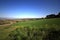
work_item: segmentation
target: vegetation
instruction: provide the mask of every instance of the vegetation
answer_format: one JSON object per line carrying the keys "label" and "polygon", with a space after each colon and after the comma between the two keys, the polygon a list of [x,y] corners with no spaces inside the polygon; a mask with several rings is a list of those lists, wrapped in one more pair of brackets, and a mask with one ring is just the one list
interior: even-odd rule
{"label": "vegetation", "polygon": [[[60,13],[56,14],[58,15],[53,14],[49,15],[46,16],[46,19],[42,18],[38,18],[34,19],[36,18],[32,19],[28,19],[16,20],[0,20],[0,26],[1,24],[0,29],[0,40],[60,40]],[[6,25],[6,26],[3,24],[10,24],[12,25]],[[12,24],[11,23],[12,21]],[[4,26],[3,27],[3,25],[4,25]]]}
{"label": "vegetation", "polygon": [[60,18],[60,11],[57,15],[53,14],[47,15],[46,18]]}
{"label": "vegetation", "polygon": [[[43,20],[37,20],[33,21],[21,22],[14,25],[20,25],[21,27],[16,29],[16,30],[11,32],[9,35],[9,36],[11,39],[12,40],[60,40],[59,36],[60,38],[60,33],[59,35],[60,31],[60,23],[59,25],[60,20],[59,22],[60,19],[56,20],[58,19],[45,19]],[[56,37],[53,37],[54,36]]]}
{"label": "vegetation", "polygon": [[1,27],[0,28],[0,40],[49,40],[47,39],[52,40],[60,40],[60,18],[56,18],[52,19],[46,19],[36,20],[32,20],[26,21],[18,22],[14,24],[7,26],[3,27],[5,26]]}
{"label": "vegetation", "polygon": [[0,20],[0,25],[6,24],[10,24],[10,22],[6,20]]}

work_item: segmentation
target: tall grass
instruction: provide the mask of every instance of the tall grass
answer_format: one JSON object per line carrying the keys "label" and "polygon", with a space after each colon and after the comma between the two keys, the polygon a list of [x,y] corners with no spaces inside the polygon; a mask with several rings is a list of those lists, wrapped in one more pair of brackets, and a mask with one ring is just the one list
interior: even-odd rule
{"label": "tall grass", "polygon": [[[47,19],[39,20],[29,21],[23,22],[19,22],[13,25],[14,26],[20,26],[20,28],[18,28],[14,31],[11,32],[8,37],[10,40],[60,40],[60,19],[59,18],[57,19]],[[55,37],[54,38],[54,36],[55,36]]]}
{"label": "tall grass", "polygon": [[35,20],[31,20],[19,22],[13,24],[8,26],[0,26],[0,40],[60,40],[60,18],[55,18],[53,19],[47,19]]}

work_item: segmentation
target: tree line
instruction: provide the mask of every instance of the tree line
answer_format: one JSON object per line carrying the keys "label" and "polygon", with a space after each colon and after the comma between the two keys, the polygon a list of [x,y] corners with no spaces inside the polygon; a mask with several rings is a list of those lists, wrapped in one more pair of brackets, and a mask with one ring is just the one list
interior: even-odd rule
{"label": "tree line", "polygon": [[60,11],[57,15],[53,14],[47,15],[46,18],[60,18]]}

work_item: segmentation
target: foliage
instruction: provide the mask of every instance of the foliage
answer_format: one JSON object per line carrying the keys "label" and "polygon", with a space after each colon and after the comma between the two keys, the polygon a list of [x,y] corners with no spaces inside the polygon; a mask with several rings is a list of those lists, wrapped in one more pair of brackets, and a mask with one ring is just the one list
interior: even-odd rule
{"label": "foliage", "polygon": [[0,25],[6,24],[10,24],[10,22],[6,20],[0,20]]}
{"label": "foliage", "polygon": [[[18,22],[9,26],[0,26],[0,40],[48,40],[49,39],[49,40],[52,40],[52,38],[56,38],[56,40],[60,40],[59,38],[60,38],[60,18],[54,18],[54,19],[29,20],[29,21],[21,21],[21,22]],[[53,37],[55,34],[57,37]],[[58,36],[57,34],[59,34]],[[52,34],[51,34],[52,33]],[[58,37],[58,38],[57,38]],[[46,39],[47,38],[47,39]]]}
{"label": "foliage", "polygon": [[[15,29],[17,30],[13,31],[9,34],[9,38],[11,38],[11,40],[54,40],[52,39],[56,40],[60,40],[60,23],[59,25],[60,20],[59,22],[60,18],[59,20],[55,19],[47,19],[49,20],[45,19],[43,20],[39,20],[31,21],[21,22],[14,25],[20,25],[22,27]],[[53,37],[54,36],[56,37]],[[57,37],[58,37],[58,38],[57,39]]]}
{"label": "foliage", "polygon": [[57,15],[53,14],[47,15],[46,18],[60,18],[60,11]]}

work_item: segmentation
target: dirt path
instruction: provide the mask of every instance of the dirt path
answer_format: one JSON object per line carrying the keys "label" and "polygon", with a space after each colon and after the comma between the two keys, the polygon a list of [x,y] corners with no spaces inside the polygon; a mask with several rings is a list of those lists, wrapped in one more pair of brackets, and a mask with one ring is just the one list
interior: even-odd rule
{"label": "dirt path", "polygon": [[0,31],[5,29],[6,28],[10,28],[11,25],[16,23],[10,22],[10,24],[8,24],[0,25]]}
{"label": "dirt path", "polygon": [[14,23],[15,22],[10,22],[9,24],[5,24],[1,25],[0,26],[8,26]]}

